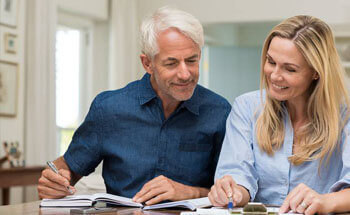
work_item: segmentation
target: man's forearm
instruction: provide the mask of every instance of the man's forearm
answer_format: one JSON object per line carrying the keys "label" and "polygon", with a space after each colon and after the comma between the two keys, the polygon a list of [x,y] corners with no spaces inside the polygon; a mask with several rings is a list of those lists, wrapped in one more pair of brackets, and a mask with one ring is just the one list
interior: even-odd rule
{"label": "man's forearm", "polygon": [[82,176],[79,175],[71,171],[68,166],[62,155],[61,157],[57,158],[54,162],[54,163],[58,169],[62,169],[69,170],[71,174],[71,180],[70,182],[72,186],[73,184],[73,186],[79,181]]}

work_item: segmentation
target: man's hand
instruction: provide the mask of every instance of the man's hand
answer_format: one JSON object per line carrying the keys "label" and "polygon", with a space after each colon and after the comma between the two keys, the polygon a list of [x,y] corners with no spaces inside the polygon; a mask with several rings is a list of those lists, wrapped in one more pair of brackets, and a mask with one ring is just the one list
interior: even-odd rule
{"label": "man's hand", "polygon": [[157,177],[146,183],[138,193],[133,197],[133,201],[141,203],[145,201],[145,204],[150,205],[158,203],[162,201],[167,200],[175,201],[194,198],[198,198],[207,195],[209,189],[188,186],[174,181],[162,175]]}
{"label": "man's hand", "polygon": [[[74,194],[76,190],[73,186],[70,186],[71,174],[69,170],[60,169],[58,174],[57,174],[53,171],[50,169],[44,169],[38,183],[38,193],[40,198],[60,198],[65,197],[65,196]],[[73,192],[74,193],[70,193],[67,188],[67,187],[71,187],[70,188]]]}
{"label": "man's hand", "polygon": [[[81,176],[70,171],[68,166],[63,157],[61,156],[53,162],[59,170],[59,174],[56,174],[55,172],[48,168],[42,171],[42,174],[38,182],[38,188],[37,186],[39,197],[40,199],[45,198],[61,198],[65,196],[73,194],[76,192],[75,188],[70,185],[74,185],[81,177]],[[70,193],[67,188],[69,186],[73,193]]]}
{"label": "man's hand", "polygon": [[244,205],[249,201],[250,197],[249,193],[245,188],[241,186],[236,184],[236,183],[231,176],[224,176],[216,181],[214,185],[212,187],[208,195],[208,197],[211,202],[213,206],[226,206],[228,203],[228,197],[232,197],[234,205],[235,206],[240,206]]}

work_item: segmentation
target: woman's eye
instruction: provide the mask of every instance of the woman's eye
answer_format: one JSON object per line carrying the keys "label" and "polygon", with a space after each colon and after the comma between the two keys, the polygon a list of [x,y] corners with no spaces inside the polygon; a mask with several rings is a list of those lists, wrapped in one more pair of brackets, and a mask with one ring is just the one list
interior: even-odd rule
{"label": "woman's eye", "polygon": [[275,62],[270,60],[268,60],[268,63],[272,65],[275,65]]}

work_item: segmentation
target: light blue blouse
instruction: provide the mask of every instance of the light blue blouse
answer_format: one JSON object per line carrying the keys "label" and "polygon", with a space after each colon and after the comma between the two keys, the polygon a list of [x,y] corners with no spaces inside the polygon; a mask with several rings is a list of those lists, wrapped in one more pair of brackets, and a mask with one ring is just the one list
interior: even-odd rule
{"label": "light blue blouse", "polygon": [[235,101],[226,123],[226,132],[215,176],[215,180],[227,175],[231,175],[236,182],[248,189],[251,197],[251,201],[261,202],[266,204],[281,205],[288,193],[300,183],[305,184],[319,193],[335,192],[345,188],[350,187],[350,154],[349,139],[350,123],[348,122],[343,130],[339,147],[332,155],[328,164],[323,164],[318,172],[319,160],[308,161],[298,166],[293,165],[288,161],[288,157],[292,155],[293,137],[293,130],[288,113],[286,109],[283,117],[285,129],[285,139],[282,147],[271,156],[260,150],[257,141],[255,131],[255,126],[258,115],[262,109],[262,104],[260,91],[255,91],[239,96]]}

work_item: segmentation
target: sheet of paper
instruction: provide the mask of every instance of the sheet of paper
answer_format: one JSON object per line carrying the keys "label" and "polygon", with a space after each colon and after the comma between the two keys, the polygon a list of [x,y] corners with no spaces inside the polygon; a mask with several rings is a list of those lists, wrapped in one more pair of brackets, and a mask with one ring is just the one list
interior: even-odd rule
{"label": "sheet of paper", "polygon": [[[231,214],[228,210],[228,209],[220,207],[213,207],[208,209],[200,208],[197,209],[196,212],[181,212],[181,215],[231,215]],[[278,213],[280,208],[276,207],[267,207],[267,211],[270,212]],[[243,212],[243,208],[241,207],[235,207],[232,212],[237,213],[241,213]],[[303,215],[301,214],[295,213],[291,211],[290,212],[282,214],[278,214],[281,215]]]}
{"label": "sheet of paper", "polygon": [[[198,215],[230,215],[230,214],[227,209],[215,208],[211,208],[209,209],[197,209],[196,212]],[[235,208],[233,209],[238,211],[237,212],[243,211],[242,210],[242,208]]]}
{"label": "sheet of paper", "polygon": [[181,212],[180,215],[197,215],[197,212]]}

